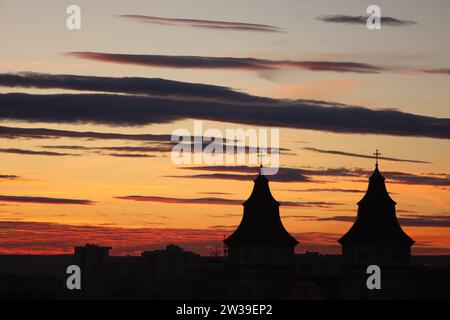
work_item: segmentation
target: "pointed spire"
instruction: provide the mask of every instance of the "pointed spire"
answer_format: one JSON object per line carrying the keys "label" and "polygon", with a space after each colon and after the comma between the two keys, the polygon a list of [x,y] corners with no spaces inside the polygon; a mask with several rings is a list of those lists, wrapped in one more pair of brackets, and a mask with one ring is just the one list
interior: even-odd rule
{"label": "pointed spire", "polygon": [[242,220],[236,231],[223,241],[226,245],[237,244],[251,244],[280,245],[294,246],[299,242],[289,234],[284,227],[281,221],[279,211],[280,203],[275,200],[271,193],[269,185],[269,181],[262,171],[263,167],[261,162],[259,172],[254,181],[254,186],[250,197],[243,203],[244,211]]}
{"label": "pointed spire", "polygon": [[244,203],[244,205],[250,203],[258,203],[271,204],[279,206],[279,204],[274,198],[271,193],[269,185],[269,181],[263,172],[264,167],[261,163],[258,169],[258,174],[254,180],[254,186],[252,192],[250,196]]}
{"label": "pointed spire", "polygon": [[[342,244],[362,244],[367,245],[372,244],[381,245],[394,244],[411,246],[414,242],[402,229],[397,219],[395,206],[396,202],[390,196],[386,188],[385,179],[379,170],[377,161],[374,171],[370,177],[367,191],[363,198],[358,203],[358,213],[353,225],[345,235],[338,240]],[[378,149],[376,153],[377,160],[379,155]]]}

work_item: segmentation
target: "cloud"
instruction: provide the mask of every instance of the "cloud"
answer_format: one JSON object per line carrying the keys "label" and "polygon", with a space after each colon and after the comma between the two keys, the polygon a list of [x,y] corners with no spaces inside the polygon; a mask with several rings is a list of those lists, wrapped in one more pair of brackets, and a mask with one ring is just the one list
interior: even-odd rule
{"label": "cloud", "polygon": [[[362,16],[340,15],[327,15],[325,16],[317,17],[316,19],[324,22],[331,23],[354,24],[362,25],[366,25],[368,16]],[[417,22],[409,20],[403,20],[387,16],[381,16],[381,24],[384,26],[408,26],[417,24]]]}
{"label": "cloud", "polygon": [[389,109],[378,110],[319,101],[303,100],[286,101],[282,100],[268,104],[257,103],[233,104],[195,100],[178,100],[163,98],[102,94],[60,94],[46,95],[15,93],[0,94],[0,112],[4,120],[16,120],[32,122],[81,123],[93,123],[117,126],[134,126],[158,123],[166,123],[184,119],[198,119],[242,124],[317,130],[344,133],[380,134],[404,136],[417,136],[449,139],[450,135],[450,119],[417,115]]}
{"label": "cloud", "polygon": [[[141,147],[93,147],[74,145],[62,145],[58,146],[40,146],[40,148],[49,149],[59,149],[77,151],[92,151],[100,155],[116,157],[141,158],[147,158],[156,157],[155,155],[142,153],[136,153],[136,151],[151,152],[169,152],[173,146],[169,145],[170,146]],[[9,153],[27,155],[59,156],[79,156],[83,154],[63,153],[48,151],[39,151],[19,149],[0,149],[0,153]],[[105,153],[100,151],[116,151],[118,152]]]}
{"label": "cloud", "polygon": [[[403,215],[398,218],[400,224],[405,227],[435,227],[450,228],[450,215]],[[293,218],[301,220],[316,221],[326,221],[343,222],[354,223],[356,216],[337,216],[327,217],[305,216],[300,215],[298,216],[291,216],[288,218]]]}
{"label": "cloud", "polygon": [[232,232],[233,231],[237,228],[237,225],[215,225],[213,226],[209,226],[208,229],[212,229],[222,231]]}
{"label": "cloud", "polygon": [[[150,196],[132,195],[127,196],[123,196],[115,197],[116,199],[149,202],[167,203],[176,204],[192,204],[215,205],[240,205],[245,201],[236,199],[230,199],[214,197],[196,198],[176,198],[168,197]],[[281,205],[287,207],[311,207],[328,208],[337,205],[342,205],[339,203],[323,202],[319,201],[303,202],[297,202],[285,201],[280,203]]]}
{"label": "cloud", "polygon": [[[159,142],[154,145],[138,146],[97,146],[65,145],[43,145],[38,147],[45,149],[56,149],[77,151],[94,152],[101,155],[108,155],[118,157],[156,157],[156,155],[147,153],[168,153],[172,151],[176,144],[177,143],[169,142],[163,143]],[[258,148],[246,146],[241,149],[236,148],[235,144],[226,144],[216,141],[210,142],[206,142],[198,143],[194,142],[190,144],[186,143],[180,143],[180,145],[185,147],[185,151],[189,153],[201,152],[208,146],[214,146],[217,153],[223,152],[224,154],[236,152],[237,153],[253,154],[258,152]],[[269,150],[269,154],[272,154],[272,152],[284,154],[291,154],[290,149],[282,148],[273,148],[273,150]],[[105,151],[113,152],[111,153],[105,153]]]}
{"label": "cloud", "polygon": [[[363,74],[375,74],[387,72],[403,75],[418,75],[422,74],[435,75],[450,75],[450,68],[420,68],[397,66],[380,66],[362,62],[350,61],[306,60],[279,60],[261,59],[249,57],[223,57],[201,56],[183,56],[138,54],[122,54],[95,52],[67,52],[65,55],[81,59],[113,63],[139,65],[151,67],[158,67],[188,69],[224,69],[250,71],[257,71],[262,75],[267,76],[267,71],[274,71],[284,69],[296,69],[321,72],[356,73]],[[214,91],[219,96],[228,88],[217,86],[205,85],[212,88],[202,88]],[[234,99],[244,101],[249,97],[243,93],[236,93]],[[173,81],[175,86],[181,85],[188,86],[190,85]],[[128,78],[143,82],[142,78]],[[171,80],[159,79],[162,82]],[[12,82],[6,79],[5,83]],[[157,79],[151,79],[156,83]],[[168,82],[165,85],[173,85]],[[197,84],[189,84],[194,87]],[[342,82],[337,85],[343,86]],[[180,94],[187,94],[185,91]],[[143,90],[146,92],[153,90]],[[215,95],[210,98],[215,99]]]}
{"label": "cloud", "polygon": [[83,132],[64,130],[41,128],[30,128],[10,127],[0,126],[0,138],[9,139],[23,138],[24,139],[55,139],[64,138],[85,139],[94,140],[92,139],[105,140],[115,140],[148,141],[170,141],[172,135],[164,134],[128,134],[114,133],[92,132]]}
{"label": "cloud", "polygon": [[12,148],[8,148],[6,149],[0,149],[0,153],[8,153],[26,155],[32,155],[51,156],[77,156],[80,154],[74,154],[64,153],[45,151],[38,151],[22,149]]}
{"label": "cloud", "polygon": [[[215,173],[187,175],[175,175],[170,177],[197,179],[212,179],[229,180],[248,181],[253,180],[257,170],[253,167],[243,166],[203,166],[201,167],[193,167],[181,168],[186,170],[205,171],[213,171]],[[304,174],[304,173],[301,169],[293,168],[281,167],[276,175],[269,176],[270,181],[279,182],[318,182],[313,179]]]}
{"label": "cloud", "polygon": [[216,195],[232,195],[232,193],[222,192],[197,192],[197,194],[201,194]]}
{"label": "cloud", "polygon": [[[329,154],[345,156],[363,158],[371,159],[375,159],[375,157],[364,154],[359,154],[341,151],[333,150],[327,150],[310,147],[305,147],[302,149],[306,150],[319,153],[325,154]],[[425,161],[419,160],[415,160],[403,159],[388,157],[379,157],[379,159],[390,161],[399,162],[416,163],[427,164],[431,164],[432,162]]]}
{"label": "cloud", "polygon": [[53,198],[46,197],[26,196],[12,196],[0,195],[0,202],[9,202],[28,203],[51,204],[62,205],[66,204],[83,205],[92,205],[95,203],[90,200],[75,199]]}
{"label": "cloud", "polygon": [[400,223],[405,226],[422,227],[443,227],[450,228],[450,215],[402,215],[399,219]]}
{"label": "cloud", "polygon": [[[362,169],[332,168],[308,169],[302,168],[284,167],[280,167],[277,174],[269,176],[269,180],[275,182],[310,182],[319,183],[324,181],[315,179],[317,177],[354,177],[367,176],[370,172]],[[185,178],[204,179],[241,180],[252,180],[257,172],[254,167],[244,166],[200,166],[198,167],[192,167],[180,168],[185,170],[204,171],[213,171],[214,173],[189,175],[171,176],[174,177]]]}
{"label": "cloud", "polygon": [[[92,140],[123,140],[138,141],[155,144],[151,146],[139,147],[128,146],[100,147],[94,147],[78,145],[41,145],[40,148],[47,149],[53,149],[79,151],[95,151],[146,152],[170,152],[175,144],[171,142],[171,135],[167,134],[127,134],[113,133],[91,132],[82,132],[63,130],[40,128],[28,128],[8,127],[0,126],[0,138],[9,139],[51,139],[68,138]],[[22,154],[34,154],[39,155],[43,153],[46,155],[80,155],[78,154],[71,154],[14,149],[4,149],[4,152]],[[253,148],[247,147],[245,152],[256,152]],[[288,153],[291,149],[280,148],[279,151]],[[195,136],[183,137],[194,140]],[[138,155],[129,153],[130,157]],[[223,139],[224,143],[229,140]],[[204,139],[207,137],[199,137]],[[125,156],[123,154],[118,156]],[[144,155],[149,157],[151,155]],[[109,154],[115,156],[117,155]]]}
{"label": "cloud", "polygon": [[[302,168],[280,167],[277,174],[269,177],[269,181],[280,182],[324,182],[321,180],[316,180],[317,177],[345,177],[354,178],[369,177],[372,171],[360,168],[321,168],[317,169],[311,168]],[[248,180],[253,179],[256,172],[255,168],[246,166],[202,166],[198,167],[187,167],[181,169],[199,171],[212,171],[215,173],[173,176],[171,177],[198,179],[212,179],[235,180]],[[450,174],[441,173],[417,174],[394,171],[382,171],[382,174],[388,179],[387,183],[393,183],[417,185],[426,185],[443,187],[450,186]]]}
{"label": "cloud", "polygon": [[320,192],[347,193],[363,193],[367,190],[352,189],[334,188],[310,188],[306,189],[290,189],[286,191],[301,192]]}
{"label": "cloud", "polygon": [[114,157],[127,158],[150,158],[155,157],[157,156],[145,154],[129,153],[109,153],[106,155]]}
{"label": "cloud", "polygon": [[210,20],[189,19],[171,18],[151,16],[141,15],[119,15],[119,17],[124,18],[131,19],[143,23],[149,23],[162,25],[179,26],[188,26],[198,28],[202,28],[223,30],[246,31],[269,32],[281,32],[280,28],[272,25],[237,22]]}
{"label": "cloud", "polygon": [[21,178],[20,176],[7,174],[0,174],[0,180],[16,180]]}
{"label": "cloud", "polygon": [[441,68],[437,69],[421,69],[417,71],[420,73],[437,74],[446,75],[450,75],[450,68]]}
{"label": "cloud", "polygon": [[450,175],[446,174],[434,175],[428,175],[424,174],[420,175],[409,173],[394,171],[387,171],[382,173],[384,176],[391,180],[391,182],[396,183],[416,185],[422,185],[443,186],[450,186]]}
{"label": "cloud", "polygon": [[60,89],[83,91],[118,93],[154,96],[163,97],[182,98],[208,100],[215,100],[233,102],[269,102],[273,99],[254,96],[233,90],[227,87],[197,83],[192,83],[155,78],[127,77],[103,77],[60,74],[51,74],[27,72],[20,72],[18,73],[6,73],[0,74],[0,86],[19,88]]}
{"label": "cloud", "polygon": [[154,67],[185,68],[206,69],[236,69],[252,71],[256,71],[275,70],[283,68],[295,68],[313,71],[347,72],[360,73],[379,73],[387,70],[386,68],[372,65],[366,63],[337,61],[314,61],[302,60],[298,61],[286,60],[277,60],[261,59],[246,57],[221,57],[199,56],[185,56],[155,55],[119,54],[95,52],[69,52],[65,54],[77,58],[97,61],[139,65]]}
{"label": "cloud", "polygon": [[[353,73],[366,74],[376,74],[386,72],[407,75],[427,74],[436,75],[445,75],[449,74],[449,68],[428,68],[423,69],[394,66],[378,66],[362,62],[348,61],[334,61],[320,60],[316,61],[308,60],[279,60],[261,59],[249,57],[223,57],[201,56],[176,56],[170,55],[130,54],[103,53],[101,52],[67,52],[65,55],[81,59],[113,63],[138,65],[152,67],[178,68],[179,69],[222,69],[252,71],[258,71],[262,74],[266,71],[274,71],[287,68],[323,72]],[[236,97],[245,100],[245,95]],[[222,90],[227,89],[222,87]]]}
{"label": "cloud", "polygon": [[192,199],[184,198],[174,198],[168,197],[150,196],[132,195],[127,196],[123,196],[115,197],[116,199],[127,200],[139,201],[150,202],[169,203],[176,204],[197,204],[220,205],[235,205],[242,204],[243,201],[239,200],[227,199],[214,197],[198,198],[190,198]]}
{"label": "cloud", "polygon": [[92,147],[87,146],[75,145],[46,145],[40,146],[41,148],[54,149],[72,150],[91,151],[104,151],[127,152],[170,152],[173,147],[173,143],[162,144],[164,143],[160,143],[150,146],[100,146],[96,147],[92,146]]}

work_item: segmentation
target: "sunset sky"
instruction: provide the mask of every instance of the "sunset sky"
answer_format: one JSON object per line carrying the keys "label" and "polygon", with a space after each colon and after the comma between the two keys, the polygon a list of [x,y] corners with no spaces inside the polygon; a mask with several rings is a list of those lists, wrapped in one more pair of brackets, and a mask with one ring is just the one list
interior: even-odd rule
{"label": "sunset sky", "polygon": [[[380,168],[393,199],[397,202],[397,215],[405,231],[414,239],[413,254],[450,254],[450,37],[450,1],[376,1],[382,12],[382,30],[369,30],[360,18],[374,1],[209,1],[42,1],[0,0],[0,253],[66,253],[87,242],[114,247],[112,254],[132,254],[173,243],[205,255],[240,223],[243,202],[250,194],[257,167],[249,164],[241,166],[209,165],[180,165],[172,164],[170,134],[180,128],[193,132],[194,119],[203,121],[204,129],[280,128],[280,173],[269,178],[273,196],[282,203],[281,214],[285,228],[300,241],[296,251],[341,252],[336,240],[350,227],[376,161],[371,157],[377,148],[381,151]],[[73,3],[81,7],[81,30],[66,29],[66,8]]]}

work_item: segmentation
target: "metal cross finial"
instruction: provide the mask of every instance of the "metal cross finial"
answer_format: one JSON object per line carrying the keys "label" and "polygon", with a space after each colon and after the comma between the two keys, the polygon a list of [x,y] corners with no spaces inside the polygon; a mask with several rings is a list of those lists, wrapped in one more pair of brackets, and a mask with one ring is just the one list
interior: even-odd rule
{"label": "metal cross finial", "polygon": [[376,167],[378,167],[378,164],[379,156],[381,156],[381,152],[380,154],[378,149],[376,149],[376,151],[373,155],[375,156],[376,162]]}
{"label": "metal cross finial", "polygon": [[263,165],[263,156],[264,156],[263,152],[259,152],[258,154],[258,158],[260,162],[260,167],[264,166]]}

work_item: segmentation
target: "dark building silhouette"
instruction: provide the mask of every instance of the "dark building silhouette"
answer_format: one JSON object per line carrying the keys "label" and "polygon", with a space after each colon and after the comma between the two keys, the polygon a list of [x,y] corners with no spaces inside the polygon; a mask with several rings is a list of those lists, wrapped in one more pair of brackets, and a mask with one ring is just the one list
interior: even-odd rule
{"label": "dark building silhouette", "polygon": [[76,246],[74,255],[76,264],[81,268],[81,286],[85,291],[87,295],[94,295],[96,296],[104,294],[106,290],[109,262],[109,252],[112,247],[102,247],[90,244],[86,244],[85,246]]}
{"label": "dark building silhouette", "polygon": [[148,290],[152,290],[152,288],[161,288],[161,291],[156,293],[166,299],[192,299],[195,295],[194,291],[195,285],[199,278],[200,256],[192,252],[185,251],[180,247],[172,244],[167,246],[165,250],[145,251],[141,254],[143,267],[142,271],[143,273],[142,278]]}
{"label": "dark building silhouette", "polygon": [[[358,212],[355,222],[348,232],[338,240],[342,247],[342,269],[343,273],[342,294],[344,299],[409,299],[410,289],[408,276],[411,256],[411,246],[415,243],[402,229],[396,217],[396,203],[390,196],[387,191],[384,178],[378,170],[378,158],[375,169],[370,177],[367,191],[363,198],[358,202]],[[381,270],[381,290],[369,290],[365,282],[369,276],[366,272],[368,265],[378,265]]]}
{"label": "dark building silhouette", "polygon": [[287,232],[280,219],[279,208],[280,204],[275,200],[270,191],[268,179],[263,175],[261,166],[259,173],[254,182],[253,190],[249,198],[243,203],[244,207],[242,221],[234,233],[224,240],[228,250],[228,266],[231,278],[232,297],[238,299],[266,299],[279,297],[279,292],[288,281],[293,272],[294,260],[294,249],[299,242]]}

